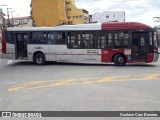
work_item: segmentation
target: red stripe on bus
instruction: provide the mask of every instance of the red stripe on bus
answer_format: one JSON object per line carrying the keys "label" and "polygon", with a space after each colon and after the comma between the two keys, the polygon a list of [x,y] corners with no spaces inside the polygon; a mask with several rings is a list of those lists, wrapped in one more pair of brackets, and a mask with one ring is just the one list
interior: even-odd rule
{"label": "red stripe on bus", "polygon": [[6,52],[6,43],[5,36],[6,28],[3,28],[2,31],[2,53],[5,54]]}
{"label": "red stripe on bus", "polygon": [[151,29],[151,27],[147,25],[141,23],[133,22],[109,22],[107,23],[102,23],[102,30],[142,30]]}
{"label": "red stripe on bus", "polygon": [[101,62],[112,62],[112,58],[115,54],[120,53],[124,54],[124,49],[114,49],[116,50],[110,49],[102,49],[101,54],[102,52],[101,58]]}
{"label": "red stripe on bus", "polygon": [[147,62],[149,63],[153,62],[154,58],[154,54],[152,53],[148,53],[148,58]]}
{"label": "red stripe on bus", "polygon": [[101,54],[57,54],[47,53],[47,55],[94,55],[101,56]]}

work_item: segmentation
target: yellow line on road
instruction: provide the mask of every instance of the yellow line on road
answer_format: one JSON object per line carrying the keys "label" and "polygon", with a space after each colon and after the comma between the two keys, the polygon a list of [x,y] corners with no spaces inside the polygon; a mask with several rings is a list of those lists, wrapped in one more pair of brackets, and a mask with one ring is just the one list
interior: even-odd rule
{"label": "yellow line on road", "polygon": [[77,84],[95,83],[99,83],[112,82],[117,82],[128,81],[132,81],[149,80],[159,80],[160,78],[160,74],[140,74],[138,75],[131,75],[117,76],[103,77],[99,78],[101,77],[93,78],[79,78],[75,79],[61,80],[48,80],[44,81],[46,80],[40,81],[33,81],[25,83],[19,84],[8,89],[8,91],[13,92],[13,91],[30,90],[40,89],[44,88],[60,86],[70,85]]}
{"label": "yellow line on road", "polygon": [[117,77],[108,77],[95,81],[98,82],[108,82],[113,80]]}
{"label": "yellow line on road", "polygon": [[51,86],[56,86],[65,85],[70,84],[68,83],[78,80],[76,79],[72,79],[70,80],[66,80],[59,82],[58,82],[54,84],[48,85]]}
{"label": "yellow line on road", "polygon": [[160,75],[158,74],[151,74],[153,75],[148,75],[143,79],[146,80],[150,80],[160,77]]}
{"label": "yellow line on road", "polygon": [[[45,86],[40,86],[34,87],[24,88],[21,90],[31,90],[44,88],[53,87],[60,86],[67,85],[67,83],[77,80],[75,79],[71,80],[67,80],[59,82],[54,84],[50,84]],[[12,90],[11,89],[11,91],[12,91]]]}
{"label": "yellow line on road", "polygon": [[[20,84],[19,84],[8,89],[9,91],[13,91],[25,88],[25,87],[28,88],[29,86],[42,84],[43,82],[43,84],[46,83],[53,82],[57,82],[61,80],[45,80],[47,81],[44,80],[42,81],[33,81]],[[42,88],[45,87],[49,87],[47,86],[41,86]],[[37,88],[38,88],[38,87],[37,86]]]}

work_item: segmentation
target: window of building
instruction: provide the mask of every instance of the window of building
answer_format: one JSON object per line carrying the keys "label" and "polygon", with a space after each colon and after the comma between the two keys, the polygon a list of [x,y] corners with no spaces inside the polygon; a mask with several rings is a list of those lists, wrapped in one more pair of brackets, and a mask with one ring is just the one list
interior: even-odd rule
{"label": "window of building", "polygon": [[73,24],[73,22],[72,21],[68,21],[68,24]]}
{"label": "window of building", "polygon": [[65,32],[49,32],[48,34],[48,38],[49,44],[65,44]]}
{"label": "window of building", "polygon": [[70,2],[66,2],[66,4],[70,4]]}
{"label": "window of building", "polygon": [[66,8],[67,12],[71,11],[71,9],[67,9]]}
{"label": "window of building", "polygon": [[107,15],[106,18],[109,18],[109,15]]}
{"label": "window of building", "polygon": [[68,48],[72,48],[76,49],[80,48],[81,36],[81,32],[75,31],[73,32],[68,32],[68,38],[67,36],[68,40]]}
{"label": "window of building", "polygon": [[114,44],[114,48],[127,48],[128,47],[128,43],[129,35],[127,31],[118,31],[114,33],[114,40],[115,38]]}

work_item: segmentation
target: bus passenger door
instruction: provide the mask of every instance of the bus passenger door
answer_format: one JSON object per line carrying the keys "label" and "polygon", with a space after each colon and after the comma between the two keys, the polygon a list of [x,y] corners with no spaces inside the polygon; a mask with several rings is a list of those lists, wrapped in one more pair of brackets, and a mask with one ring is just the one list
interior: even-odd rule
{"label": "bus passenger door", "polygon": [[16,52],[15,50],[16,55],[16,59],[21,59],[19,60],[27,59],[28,58],[27,53],[27,34],[25,33],[17,33],[16,36],[16,50],[15,48]]}
{"label": "bus passenger door", "polygon": [[148,53],[147,46],[147,40],[148,42],[147,37],[148,37],[147,34],[148,36],[147,32],[134,32],[132,35],[132,61],[135,62],[147,62],[147,51]]}

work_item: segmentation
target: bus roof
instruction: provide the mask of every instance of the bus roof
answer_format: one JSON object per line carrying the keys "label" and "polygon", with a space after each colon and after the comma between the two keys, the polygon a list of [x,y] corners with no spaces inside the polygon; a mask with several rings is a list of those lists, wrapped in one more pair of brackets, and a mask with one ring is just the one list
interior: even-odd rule
{"label": "bus roof", "polygon": [[101,23],[97,23],[95,24],[84,24],[70,25],[65,25],[50,27],[35,27],[21,28],[7,28],[7,31],[62,31],[77,30],[101,30]]}
{"label": "bus roof", "polygon": [[18,28],[7,28],[7,31],[69,31],[73,30],[77,31],[82,30],[140,30],[153,29],[149,26],[141,23],[135,22],[107,22],[105,23],[98,23],[86,24],[70,25],[64,25],[52,27],[34,27]]}
{"label": "bus roof", "polygon": [[149,26],[141,23],[135,22],[111,22],[109,23],[102,23],[102,30],[142,30],[151,29],[153,28]]}

